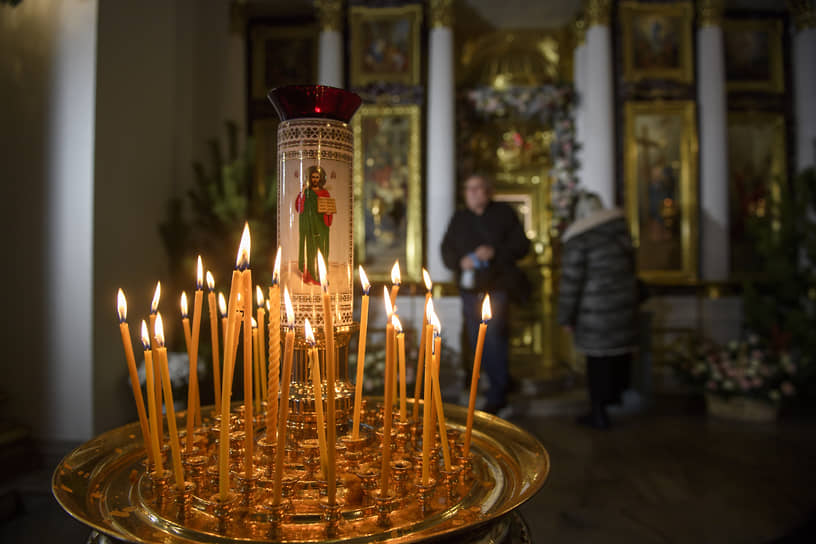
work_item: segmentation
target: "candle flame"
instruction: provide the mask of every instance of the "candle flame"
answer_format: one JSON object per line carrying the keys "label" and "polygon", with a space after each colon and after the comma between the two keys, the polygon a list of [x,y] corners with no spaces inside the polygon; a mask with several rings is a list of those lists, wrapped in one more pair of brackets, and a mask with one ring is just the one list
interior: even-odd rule
{"label": "candle flame", "polygon": [[180,303],[182,318],[187,318],[188,316],[188,302],[186,292],[183,291],[181,295],[180,302]]}
{"label": "candle flame", "polygon": [[239,247],[239,249],[236,261],[236,268],[242,271],[249,267],[251,242],[248,222],[246,222],[243,231]]}
{"label": "candle flame", "polygon": [[311,345],[315,345],[315,340],[314,333],[308,318],[304,318],[304,335],[307,342]]}
{"label": "candle flame", "polygon": [[215,282],[212,273],[208,270],[206,273],[206,279],[207,285],[209,290],[213,290],[215,286]]}
{"label": "candle flame", "polygon": [[260,286],[256,284],[256,297],[257,305],[261,308],[264,304],[264,297],[263,292]]}
{"label": "candle flame", "polygon": [[120,287],[117,293],[117,310],[120,323],[124,323],[126,321],[127,313],[127,305],[125,296],[122,289]]}
{"label": "candle flame", "polygon": [[258,328],[258,324],[255,318],[253,317],[251,317],[251,321],[252,325],[251,325],[253,329],[257,329]]}
{"label": "candle flame", "polygon": [[429,299],[428,302],[425,318],[428,323],[432,323],[432,317],[435,313],[433,299]]}
{"label": "candle flame", "polygon": [[436,336],[440,336],[441,334],[441,323],[436,313],[434,312],[431,316],[431,324],[434,330],[435,337]]}
{"label": "candle flame", "polygon": [[141,322],[141,341],[143,346],[143,350],[146,351],[150,349],[150,340],[148,327],[144,319]]}
{"label": "candle flame", "polygon": [[280,275],[280,265],[282,249],[279,245],[277,251],[274,266],[273,272],[272,283],[274,285],[278,284]]}
{"label": "candle flame", "polygon": [[226,317],[227,311],[227,307],[225,297],[223,293],[219,291],[218,296],[218,309],[220,317],[222,318]]}
{"label": "candle flame", "polygon": [[203,289],[203,264],[202,259],[200,255],[198,255],[197,260],[196,284],[196,289],[199,290]]}
{"label": "candle flame", "polygon": [[391,317],[391,321],[396,333],[397,334],[401,334],[403,333],[403,329],[400,321],[397,315],[392,315]]}
{"label": "candle flame", "polygon": [[482,322],[492,319],[492,313],[489,294],[486,294],[482,306]]}
{"label": "candle flame", "polygon": [[157,313],[160,299],[161,295],[161,286],[159,281],[157,283],[151,305],[151,313],[153,314]]}
{"label": "candle flame", "polygon": [[328,289],[328,282],[326,265],[322,253],[318,248],[317,255],[317,261],[319,276],[320,283],[323,290],[325,293]]}
{"label": "candle flame", "polygon": [[401,285],[401,277],[398,259],[394,264],[391,271],[391,280],[392,284],[397,285]]}
{"label": "candle flame", "polygon": [[430,291],[432,288],[433,284],[430,275],[427,270],[424,267],[422,270],[423,279],[427,290]]}
{"label": "candle flame", "polygon": [[364,270],[360,264],[359,269],[359,273],[361,284],[362,289],[364,294],[368,296],[371,285]]}
{"label": "candle flame", "polygon": [[158,347],[165,347],[165,338],[164,334],[163,321],[161,317],[161,314],[157,312],[154,335],[155,333],[156,342]]}
{"label": "candle flame", "polygon": [[388,288],[384,285],[384,301],[386,314],[389,320],[393,313],[393,308],[391,304]]}
{"label": "candle flame", "polygon": [[294,311],[288,290],[288,287],[284,287],[284,302],[287,320],[287,325],[290,327],[294,327],[295,322],[295,318]]}
{"label": "candle flame", "polygon": [[271,305],[269,300],[266,300],[265,302],[265,306],[267,313],[271,313]]}

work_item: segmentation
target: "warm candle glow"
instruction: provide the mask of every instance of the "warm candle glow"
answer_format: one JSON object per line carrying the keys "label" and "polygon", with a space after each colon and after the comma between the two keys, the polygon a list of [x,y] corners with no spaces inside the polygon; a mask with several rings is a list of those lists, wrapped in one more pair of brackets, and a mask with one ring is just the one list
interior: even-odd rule
{"label": "warm candle glow", "polygon": [[284,302],[287,320],[287,326],[294,327],[295,321],[295,317],[293,308],[292,304],[288,290],[288,287],[284,287]]}
{"label": "warm candle glow", "polygon": [[143,319],[141,322],[141,340],[144,350],[146,351],[150,349],[150,342],[149,331],[146,323]]}
{"label": "warm candle glow", "polygon": [[398,259],[394,264],[391,270],[391,280],[392,284],[397,285],[401,285],[401,277]]}
{"label": "warm candle glow", "polygon": [[432,288],[433,284],[430,275],[427,270],[424,267],[422,270],[423,279],[426,287],[426,290],[430,291]]}
{"label": "warm candle glow", "polygon": [[316,342],[315,341],[314,333],[308,318],[304,318],[304,335],[306,342],[313,346]]}
{"label": "warm candle glow", "polygon": [[490,297],[488,293],[484,299],[482,307],[482,321],[485,322],[492,318],[492,314],[490,302]]}
{"label": "warm candle glow", "polygon": [[188,312],[188,302],[186,292],[182,291],[180,301],[180,303],[182,318],[188,318],[189,313]]}
{"label": "warm candle glow", "polygon": [[264,305],[264,297],[263,292],[260,286],[256,284],[256,302],[258,307],[263,307]]}
{"label": "warm candle glow", "polygon": [[227,315],[227,310],[225,297],[223,293],[219,291],[218,296],[218,307],[219,315],[223,320]]}
{"label": "warm candle glow", "polygon": [[165,346],[165,341],[163,325],[163,321],[160,313],[157,312],[156,319],[154,335],[156,339],[157,346],[161,348]]}
{"label": "warm candle glow", "polygon": [[126,301],[125,296],[122,289],[120,288],[117,293],[117,310],[120,323],[124,323],[126,321],[127,313],[127,305]]}
{"label": "warm candle glow", "polygon": [[362,290],[365,295],[368,295],[371,285],[364,270],[362,266],[359,266],[359,273],[361,284]]}
{"label": "warm candle glow", "polygon": [[203,289],[203,263],[200,254],[197,258],[197,262],[196,285],[196,289],[199,290]]}
{"label": "warm candle glow", "polygon": [[403,329],[400,321],[397,315],[393,314],[391,317],[391,322],[396,334],[401,334],[403,333]]}
{"label": "warm candle glow", "polygon": [[268,314],[269,313],[271,312],[271,305],[269,300],[266,300],[265,303],[265,308]]}
{"label": "warm candle glow", "polygon": [[272,280],[272,286],[279,284],[280,272],[280,265],[282,249],[279,245],[277,251],[274,266]]}
{"label": "warm candle glow", "polygon": [[441,336],[441,323],[436,313],[434,311],[430,317],[430,322],[433,328],[435,336]]}
{"label": "warm candle glow", "polygon": [[386,314],[389,320],[394,312],[393,306],[392,306],[389,293],[387,287],[384,286],[384,302]]}
{"label": "warm candle glow", "polygon": [[214,277],[213,277],[212,273],[208,270],[206,273],[206,281],[208,289],[211,291],[214,289],[215,285]]}
{"label": "warm candle glow", "polygon": [[245,223],[239,247],[236,263],[236,268],[240,270],[244,270],[248,268],[250,263],[250,255],[251,243],[249,227],[248,223]]}
{"label": "warm candle glow", "polygon": [[253,329],[257,329],[258,325],[258,324],[255,318],[253,317],[251,317],[252,327]]}
{"label": "warm candle glow", "polygon": [[328,289],[328,282],[326,265],[324,259],[320,250],[318,248],[317,253],[317,262],[318,268],[320,285],[325,293]]}
{"label": "warm candle glow", "polygon": [[435,316],[435,311],[433,301],[432,299],[428,299],[428,304],[426,309],[426,313],[425,317],[428,323],[433,323],[432,318],[432,316]]}
{"label": "warm candle glow", "polygon": [[161,294],[161,286],[159,281],[157,283],[151,305],[151,313],[156,314],[158,310],[159,303]]}

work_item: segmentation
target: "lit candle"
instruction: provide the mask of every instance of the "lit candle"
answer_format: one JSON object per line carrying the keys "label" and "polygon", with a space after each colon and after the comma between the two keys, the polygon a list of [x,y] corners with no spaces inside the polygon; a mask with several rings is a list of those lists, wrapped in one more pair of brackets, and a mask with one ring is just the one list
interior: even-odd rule
{"label": "lit candle", "polygon": [[354,409],[353,414],[352,435],[354,439],[358,439],[359,437],[362,402],[366,345],[369,299],[370,283],[361,265],[359,271],[362,290],[361,319],[358,340],[357,367],[356,375]]}
{"label": "lit candle", "polygon": [[253,380],[255,409],[259,411],[259,404],[261,401],[260,368],[260,362],[258,356],[258,346],[259,342],[258,333],[258,321],[253,317],[251,318],[252,326],[253,366]]}
{"label": "lit candle", "polygon": [[127,307],[125,295],[120,287],[117,294],[117,308],[120,332],[131,382],[132,390],[143,435],[145,448],[149,451],[149,440],[150,436],[149,427],[137,372],[130,333],[128,324],[126,320],[127,316]]}
{"label": "lit candle", "polygon": [[210,322],[211,336],[212,358],[215,412],[220,412],[220,372],[219,349],[218,318],[218,312],[216,304],[216,297],[214,289],[215,285],[214,278],[210,271],[206,271],[206,278],[208,289],[208,306]]}
{"label": "lit candle", "polygon": [[[191,364],[190,365],[190,385],[193,389],[192,413],[190,410],[191,404],[188,400],[188,418],[193,414],[196,426],[201,424],[200,401],[200,395],[198,375],[198,353],[199,349],[201,317],[203,301],[203,264],[200,254],[197,259],[196,278],[196,287],[194,299],[193,316],[192,339],[190,353]],[[188,452],[192,444],[191,436],[192,427],[188,422]]]}
{"label": "lit candle", "polygon": [[271,443],[275,442],[278,412],[279,394],[280,357],[281,353],[280,344],[280,287],[279,282],[280,274],[281,248],[279,247],[277,253],[273,272],[272,283],[268,290],[267,304],[269,305],[269,347],[268,370],[266,428],[267,442]]}
{"label": "lit candle", "polygon": [[[160,282],[157,282],[152,301],[149,316],[149,325],[151,331],[155,331],[155,323],[159,305],[161,293],[161,287]],[[159,414],[162,414],[162,404],[163,400],[161,389],[161,381],[160,379],[155,382],[155,392],[157,405]],[[158,433],[159,437],[163,437],[163,420],[160,416],[157,423]],[[151,348],[155,350],[157,346],[154,335],[151,339]]]}
{"label": "lit candle", "polygon": [[294,342],[295,316],[288,290],[285,286],[284,291],[284,303],[287,318],[283,364],[283,370],[281,376],[281,390],[279,408],[279,413],[275,464],[274,469],[273,505],[280,505],[282,496],[282,479],[286,438],[286,429],[289,406],[289,393],[292,370],[292,363]]}
{"label": "lit candle", "polygon": [[192,430],[194,421],[194,391],[192,382],[193,362],[191,351],[192,344],[191,331],[188,308],[188,300],[186,292],[182,291],[180,299],[180,305],[185,342],[185,346],[188,356],[188,367],[189,371],[188,376],[187,409],[186,418],[186,434],[185,449],[188,453],[192,450],[193,440]]}
{"label": "lit candle", "polygon": [[451,463],[448,440],[439,379],[439,372],[441,353],[441,324],[435,312],[431,318],[434,330],[434,343],[432,369],[432,395],[436,412],[436,418],[438,423],[440,440],[442,448],[445,468],[447,471],[451,471]]}
{"label": "lit candle", "polygon": [[253,389],[252,356],[252,302],[253,298],[252,289],[253,284],[250,266],[250,240],[248,223],[244,223],[247,243],[245,247],[242,276],[242,302],[239,306],[243,312],[243,318],[244,336],[243,340],[244,404],[244,467],[246,476],[251,476],[253,471],[254,443],[254,414],[252,398]]}
{"label": "lit candle", "polygon": [[336,501],[336,453],[335,449],[336,441],[336,421],[335,392],[336,370],[333,316],[331,306],[331,300],[328,288],[329,284],[326,264],[320,251],[318,248],[317,256],[321,287],[324,316],[324,331],[326,350],[326,377],[327,427],[326,431],[327,451],[327,498],[329,505],[334,505]]}
{"label": "lit candle", "polygon": [[383,426],[382,462],[381,469],[381,497],[388,496],[390,473],[391,447],[391,435],[393,404],[394,362],[394,340],[393,307],[390,302],[388,290],[384,287],[383,294],[387,318],[386,333],[386,361],[384,383]]}
{"label": "lit candle", "polygon": [[418,419],[420,391],[423,383],[425,347],[427,341],[426,329],[425,325],[429,302],[431,299],[432,282],[429,273],[423,268],[422,270],[424,282],[426,287],[426,292],[424,308],[421,318],[420,331],[419,335],[420,337],[415,384],[413,412],[413,418],[416,422]]}
{"label": "lit candle", "polygon": [[182,319],[185,343],[185,349],[188,353],[188,357],[189,357],[191,342],[191,328],[189,319],[188,304],[188,299],[185,291],[182,291],[180,299],[180,307]]}
{"label": "lit candle", "polygon": [[171,450],[172,463],[176,488],[181,491],[184,487],[184,478],[181,461],[181,455],[172,392],[172,388],[169,375],[167,356],[162,319],[160,314],[157,314],[156,321],[155,337],[157,346],[156,351],[156,362],[160,368],[167,414],[168,428]]}
{"label": "lit candle", "polygon": [[391,279],[392,285],[390,294],[390,298],[391,306],[394,307],[396,306],[396,300],[399,290],[401,282],[401,277],[398,259],[394,264],[391,270]]}
{"label": "lit candle", "polygon": [[257,333],[258,341],[255,350],[257,353],[259,386],[260,396],[259,403],[267,398],[266,359],[265,332],[265,304],[263,292],[260,286],[256,286],[256,305]]}
{"label": "lit candle", "polygon": [[425,335],[427,339],[425,346],[425,370],[423,394],[423,428],[422,473],[422,481],[423,485],[428,485],[430,476],[430,450],[433,439],[433,417],[431,408],[432,404],[432,381],[431,376],[432,372],[431,368],[432,364],[432,347],[433,343],[431,335],[432,333],[431,316],[434,312],[432,299],[427,306],[426,316]]}
{"label": "lit candle", "polygon": [[487,325],[487,321],[491,319],[492,315],[489,295],[486,295],[483,302],[482,309],[482,320],[479,329],[476,347],[474,355],[469,402],[466,423],[466,429],[464,439],[464,458],[468,457],[471,442],[471,438],[476,399],[480,374],[480,368],[483,352],[484,343]]}
{"label": "lit candle", "polygon": [[248,260],[249,246],[249,234],[248,227],[245,227],[240,244],[235,268],[233,272],[229,294],[229,303],[227,309],[227,326],[225,327],[223,367],[221,394],[221,415],[218,458],[219,466],[219,495],[221,501],[227,501],[229,494],[229,428],[232,386],[235,358],[235,349],[234,349],[236,330],[237,299],[242,285],[242,270]]}
{"label": "lit candle", "polygon": [[[219,316],[221,320],[222,336],[222,342],[226,348],[228,329],[227,305],[225,296],[222,292],[218,292],[218,308]],[[226,357],[224,360],[226,361]]]}
{"label": "lit candle", "polygon": [[406,378],[405,351],[404,332],[401,323],[396,315],[394,315],[392,321],[396,335],[399,373],[399,400],[400,420],[404,422],[407,421],[406,416],[407,412],[406,403]]}
{"label": "lit candle", "polygon": [[146,385],[148,404],[150,443],[150,449],[156,474],[161,474],[163,470],[161,451],[159,444],[158,428],[157,421],[160,416],[156,407],[154,370],[149,330],[145,321],[141,320],[141,338],[145,360],[146,381]]}
{"label": "lit candle", "polygon": [[312,379],[316,418],[316,430],[319,447],[321,466],[324,476],[328,477],[328,457],[326,431],[326,424],[323,407],[323,397],[319,361],[314,335],[308,318],[304,319],[304,334],[306,342],[309,346],[308,353],[308,358]]}

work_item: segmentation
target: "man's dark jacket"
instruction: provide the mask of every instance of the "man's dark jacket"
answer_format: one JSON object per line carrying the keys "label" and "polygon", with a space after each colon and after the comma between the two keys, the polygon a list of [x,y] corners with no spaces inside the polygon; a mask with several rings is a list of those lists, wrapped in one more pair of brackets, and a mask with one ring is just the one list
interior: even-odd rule
{"label": "man's dark jacket", "polygon": [[500,290],[508,292],[514,299],[516,294],[526,296],[522,291],[527,288],[527,279],[516,265],[516,261],[524,257],[528,252],[530,243],[515,211],[508,205],[502,202],[490,202],[481,216],[467,209],[457,210],[450,222],[441,247],[443,260],[446,266],[457,273],[457,284],[461,270],[459,265],[461,258],[473,252],[479,245],[488,245],[494,248],[495,254],[487,267],[476,271],[476,283],[472,291],[485,292]]}
{"label": "man's dark jacket", "polygon": [[573,327],[574,341],[579,350],[590,356],[611,356],[634,351],[637,344],[637,317],[638,309],[633,249],[626,221],[620,209],[601,210],[573,223],[563,234],[562,266],[558,294],[558,323]]}

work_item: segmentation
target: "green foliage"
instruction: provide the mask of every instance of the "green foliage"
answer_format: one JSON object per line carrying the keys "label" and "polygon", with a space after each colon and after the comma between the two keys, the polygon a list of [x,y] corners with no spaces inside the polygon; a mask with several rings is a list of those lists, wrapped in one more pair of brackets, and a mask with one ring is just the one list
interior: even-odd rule
{"label": "green foliage", "polygon": [[816,350],[816,304],[816,274],[813,269],[816,262],[816,171],[809,169],[795,177],[789,190],[784,190],[778,207],[765,217],[753,218],[749,223],[749,232],[755,244],[756,258],[752,278],[744,282],[744,306],[745,328],[765,339],[776,352],[790,352],[808,372],[803,375],[812,386],[814,365],[809,362]]}
{"label": "green foliage", "polygon": [[226,293],[237,253],[244,221],[248,221],[252,237],[251,261],[254,281],[257,285],[270,282],[277,237],[276,231],[277,185],[272,176],[261,180],[256,178],[254,170],[255,159],[253,142],[250,138],[240,150],[238,128],[234,122],[226,122],[226,155],[218,139],[209,141],[210,159],[207,166],[199,162],[194,164],[195,182],[186,199],[172,199],[167,205],[167,220],[158,227],[169,258],[172,292],[194,289],[196,256],[201,254],[206,268],[212,271],[216,281],[216,288]]}

